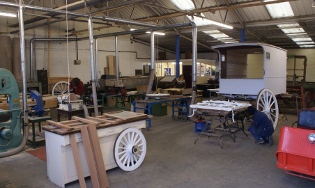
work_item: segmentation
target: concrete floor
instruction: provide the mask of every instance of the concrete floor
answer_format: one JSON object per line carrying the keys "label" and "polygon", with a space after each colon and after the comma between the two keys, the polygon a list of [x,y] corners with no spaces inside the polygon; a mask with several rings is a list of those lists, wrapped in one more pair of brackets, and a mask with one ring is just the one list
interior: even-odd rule
{"label": "concrete floor", "polygon": [[[242,188],[261,187],[276,188],[307,187],[315,187],[315,181],[300,178],[286,174],[282,169],[277,168],[276,164],[277,160],[275,155],[278,143],[278,136],[281,126],[289,126],[298,119],[296,115],[286,115],[288,120],[282,121],[277,127],[274,137],[275,143],[273,146],[265,145],[256,145],[250,134],[248,138],[241,132],[236,133],[236,142],[234,143],[230,137],[223,137],[223,149],[220,148],[218,141],[214,138],[201,137],[195,145],[194,142],[198,136],[194,131],[194,123],[190,121],[173,120],[169,114],[168,116],[156,117],[152,119],[152,127],[149,131],[143,130],[147,143],[147,154],[143,163],[139,168],[131,172],[126,172],[118,168],[112,169],[107,172],[110,187],[117,188],[173,188],[171,187],[190,188],[194,187],[203,188],[239,187]],[[46,166],[45,162],[24,151],[16,155],[0,159],[0,188],[55,188],[57,186],[50,182],[47,177]],[[79,187],[79,182],[74,182],[66,185],[67,188],[72,188]],[[87,185],[91,188],[91,182],[87,177]],[[25,149],[31,149],[29,145]]]}

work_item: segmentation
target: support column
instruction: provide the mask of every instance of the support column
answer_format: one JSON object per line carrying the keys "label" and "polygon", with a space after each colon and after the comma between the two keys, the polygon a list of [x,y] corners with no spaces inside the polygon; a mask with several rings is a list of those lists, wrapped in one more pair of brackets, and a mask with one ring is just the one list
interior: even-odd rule
{"label": "support column", "polygon": [[176,35],[176,78],[178,78],[180,74],[180,36],[178,35]]}
{"label": "support column", "polygon": [[240,30],[240,42],[245,42],[245,30],[246,29],[242,28]]}

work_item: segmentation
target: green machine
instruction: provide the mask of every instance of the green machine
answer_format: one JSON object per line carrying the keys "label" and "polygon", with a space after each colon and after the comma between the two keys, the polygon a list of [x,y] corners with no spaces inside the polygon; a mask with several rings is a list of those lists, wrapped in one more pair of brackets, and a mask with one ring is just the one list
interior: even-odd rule
{"label": "green machine", "polygon": [[9,110],[4,110],[0,109],[0,157],[1,153],[9,151],[20,146],[22,142],[23,138],[23,131],[21,126],[20,115],[21,109],[20,111],[20,106],[19,91],[17,83],[12,73],[6,69],[0,68],[0,95],[5,95],[9,104]]}

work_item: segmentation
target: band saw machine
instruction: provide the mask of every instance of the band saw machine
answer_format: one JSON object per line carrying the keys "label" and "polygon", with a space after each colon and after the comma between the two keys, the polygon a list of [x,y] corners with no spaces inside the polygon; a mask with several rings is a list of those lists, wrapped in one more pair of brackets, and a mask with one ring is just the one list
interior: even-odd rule
{"label": "band saw machine", "polygon": [[9,110],[4,110],[0,109],[0,153],[5,152],[11,149],[18,147],[22,143],[23,137],[23,133],[20,121],[20,106],[19,91],[17,83],[12,73],[6,69],[0,68],[0,95],[3,95],[7,96],[7,101],[9,104]]}

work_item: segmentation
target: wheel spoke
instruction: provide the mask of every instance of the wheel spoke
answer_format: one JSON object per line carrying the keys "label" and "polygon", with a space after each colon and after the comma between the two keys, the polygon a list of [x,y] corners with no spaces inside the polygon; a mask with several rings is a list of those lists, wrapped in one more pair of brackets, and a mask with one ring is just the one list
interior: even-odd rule
{"label": "wheel spoke", "polygon": [[125,147],[127,144],[125,141],[121,140],[121,142]]}
{"label": "wheel spoke", "polygon": [[129,156],[127,152],[126,155],[122,163],[124,165],[124,167],[127,161]]}
{"label": "wheel spoke", "polygon": [[124,139],[124,143],[127,143],[124,145],[128,145],[129,143],[125,136],[122,138]]}
{"label": "wheel spoke", "polygon": [[134,145],[137,145],[141,140],[141,138],[139,138],[135,143],[134,141]]}
{"label": "wheel spoke", "polygon": [[[127,155],[129,154],[127,152],[119,158],[121,160],[119,161],[126,160]],[[124,162],[123,161],[123,163],[124,163]]]}
{"label": "wheel spoke", "polygon": [[127,163],[128,168],[130,165],[130,160],[131,162],[130,158],[131,158],[129,154],[128,156]]}

